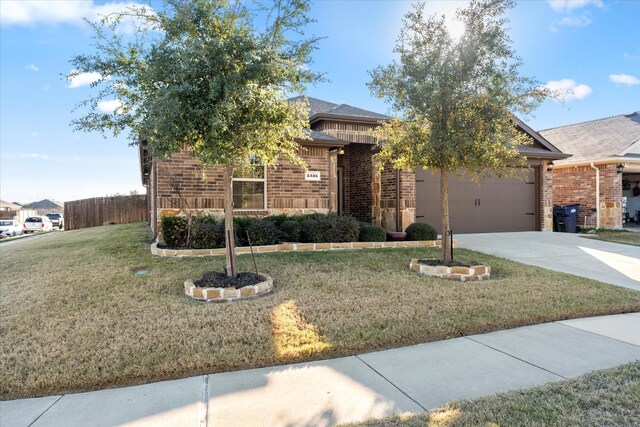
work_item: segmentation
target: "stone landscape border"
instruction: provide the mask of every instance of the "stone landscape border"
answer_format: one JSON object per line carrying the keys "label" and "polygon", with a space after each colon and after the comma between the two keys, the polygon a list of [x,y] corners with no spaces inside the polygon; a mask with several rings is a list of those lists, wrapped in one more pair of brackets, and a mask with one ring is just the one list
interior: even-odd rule
{"label": "stone landscape border", "polygon": [[260,273],[266,280],[255,285],[245,286],[239,289],[231,287],[227,288],[213,287],[197,287],[192,280],[186,280],[184,283],[185,294],[193,299],[210,302],[229,302],[237,300],[252,298],[269,293],[273,288],[273,279],[268,275]]}
{"label": "stone landscape border", "polygon": [[489,279],[491,270],[490,266],[482,265],[476,265],[468,267],[458,266],[448,267],[443,265],[441,266],[432,266],[424,264],[420,264],[418,259],[412,259],[409,265],[410,269],[424,275],[452,280],[462,281],[460,282],[483,280]]}
{"label": "stone landscape border", "polygon": [[[339,250],[362,249],[385,248],[404,248],[427,247],[441,247],[441,240],[430,240],[428,241],[400,241],[378,242],[355,242],[333,243],[285,243],[276,245],[256,246],[253,247],[253,253],[259,253],[287,252],[298,251],[322,251]],[[224,256],[226,252],[226,248],[212,249],[172,249],[158,248],[157,242],[151,245],[151,255],[170,257],[192,257],[215,256]],[[249,254],[251,251],[249,247],[236,247],[235,251],[236,255]],[[454,240],[453,247],[457,247],[457,241]]]}

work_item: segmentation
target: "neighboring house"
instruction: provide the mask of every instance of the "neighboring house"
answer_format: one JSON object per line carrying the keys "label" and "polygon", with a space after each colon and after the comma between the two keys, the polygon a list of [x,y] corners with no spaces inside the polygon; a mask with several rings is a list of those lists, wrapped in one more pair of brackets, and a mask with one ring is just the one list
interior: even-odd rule
{"label": "neighboring house", "polygon": [[[300,155],[309,166],[306,172],[284,160],[275,168],[256,166],[240,172],[234,180],[234,204],[236,213],[247,215],[291,214],[315,212],[351,215],[362,221],[381,225],[388,230],[402,230],[415,221],[429,223],[439,229],[440,220],[439,178],[426,171],[396,171],[386,167],[381,173],[374,163],[376,147],[372,132],[379,124],[391,117],[344,104],[337,104],[309,97],[309,140],[301,142]],[[550,161],[568,157],[523,123],[517,120],[516,127],[534,138],[534,145],[520,148],[531,168],[525,172],[526,180],[502,179],[485,180],[478,186],[468,180],[452,177],[450,183],[451,222],[454,232],[551,230],[551,173],[546,171]],[[142,143],[140,147],[142,182],[148,189],[149,221],[156,232],[161,215],[195,212],[223,213],[222,167],[204,172],[185,150],[164,161],[152,158]]]}
{"label": "neighboring house", "polygon": [[21,209],[21,206],[1,200],[0,201],[0,219],[13,219],[17,216],[17,212]]}
{"label": "neighboring house", "polygon": [[64,210],[63,204],[58,202],[47,199],[44,199],[39,201],[30,203],[22,206],[23,209],[28,209],[37,211],[38,215],[43,215],[49,213],[58,213],[63,214]]}
{"label": "neighboring house", "polygon": [[[553,188],[554,204],[559,205],[580,204],[578,226],[589,227],[622,228],[624,219],[640,221],[640,112],[635,112],[630,114],[621,115],[539,131],[542,135],[562,151],[573,153],[571,158],[555,162],[553,169]],[[623,210],[623,197],[626,197],[626,216]]]}

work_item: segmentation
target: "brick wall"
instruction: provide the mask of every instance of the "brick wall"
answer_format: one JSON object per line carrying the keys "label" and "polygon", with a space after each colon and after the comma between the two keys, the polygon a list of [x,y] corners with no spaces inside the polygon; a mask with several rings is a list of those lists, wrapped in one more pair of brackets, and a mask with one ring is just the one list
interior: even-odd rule
{"label": "brick wall", "polygon": [[540,196],[540,230],[545,231],[552,231],[553,227],[553,172],[546,171],[550,164],[550,161],[543,161],[539,168],[539,172],[535,180],[539,180]]}
{"label": "brick wall", "polygon": [[[385,165],[384,169],[380,172],[374,166],[374,181],[372,186],[373,196],[372,223],[379,225],[389,231],[396,231],[396,206],[397,202],[396,195],[396,187],[397,175],[396,170],[389,165]],[[407,226],[415,221],[415,173],[410,171],[400,171],[400,227],[401,231],[405,230]]]}
{"label": "brick wall", "polygon": [[[596,214],[600,217],[600,226],[606,228],[622,228],[622,174],[616,173],[616,164],[596,165],[600,172],[600,206],[596,206],[596,198],[595,194],[596,188],[595,179],[596,171],[589,166],[583,166],[563,168],[554,168],[553,173],[553,205],[580,204],[578,223],[581,227],[585,225],[585,217],[587,227],[596,227]],[[597,209],[597,213],[592,212],[592,209]]]}
{"label": "brick wall", "polygon": [[345,191],[346,197],[349,201],[349,207],[346,211],[347,215],[352,215],[361,221],[366,222],[371,222],[372,192],[372,156],[371,145],[361,145],[353,144],[344,149],[348,152],[349,174],[348,191]]}
{"label": "brick wall", "polygon": [[[156,179],[158,206],[158,221],[163,214],[175,214],[189,210],[196,212],[222,213],[224,204],[223,177],[223,167],[217,167],[204,171],[188,153],[184,151],[173,155],[170,159],[157,163],[157,175]],[[258,214],[262,215],[279,213],[328,212],[329,194],[329,153],[327,148],[317,147],[302,148],[299,154],[306,162],[309,170],[320,171],[321,181],[305,181],[304,170],[283,159],[278,162],[278,168],[267,168],[267,209],[263,211],[244,212],[244,214]]]}

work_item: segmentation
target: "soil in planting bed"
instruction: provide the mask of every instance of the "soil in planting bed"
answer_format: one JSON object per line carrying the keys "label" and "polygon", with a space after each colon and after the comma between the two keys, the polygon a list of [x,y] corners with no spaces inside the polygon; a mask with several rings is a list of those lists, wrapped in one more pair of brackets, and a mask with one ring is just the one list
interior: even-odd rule
{"label": "soil in planting bed", "polygon": [[476,262],[470,262],[455,260],[449,263],[445,264],[443,263],[442,259],[419,259],[418,262],[420,264],[432,266],[436,266],[459,267],[470,267],[474,265],[480,265]]}
{"label": "soil in planting bed", "polygon": [[241,272],[236,274],[236,277],[230,277],[222,273],[209,271],[204,273],[202,278],[193,282],[196,287],[211,287],[230,288],[232,287],[238,289],[247,286],[255,285],[266,280],[266,278],[257,274],[250,272]]}

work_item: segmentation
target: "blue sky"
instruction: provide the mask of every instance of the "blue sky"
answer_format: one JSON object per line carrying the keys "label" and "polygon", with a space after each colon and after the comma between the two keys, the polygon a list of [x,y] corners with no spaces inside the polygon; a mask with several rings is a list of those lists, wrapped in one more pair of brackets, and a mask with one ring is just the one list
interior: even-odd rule
{"label": "blue sky", "polygon": [[[63,201],[134,191],[142,192],[137,151],[124,137],[103,139],[99,134],[75,133],[68,124],[77,114],[72,112],[74,105],[92,93],[85,81],[67,82],[60,77],[71,70],[70,60],[74,55],[91,52],[91,33],[81,17],[95,18],[98,14],[124,7],[133,2],[79,0],[69,1],[18,1],[0,0],[0,198],[7,201],[28,202],[48,198]],[[564,104],[551,100],[545,102],[532,117],[524,118],[530,126],[537,130],[640,110],[640,1],[563,0],[541,1],[522,1],[509,13],[511,34],[516,49],[523,62],[522,73],[560,90],[572,90]],[[327,37],[314,55],[314,69],[325,73],[330,81],[308,89],[309,96],[386,113],[389,108],[381,101],[372,97],[367,89],[368,71],[378,65],[388,64],[393,58],[392,50],[399,32],[403,14],[412,7],[409,1],[316,1],[311,14],[318,21],[309,28],[310,32]],[[430,1],[427,6],[429,13],[450,14],[465,2],[445,1]],[[161,3],[153,1],[151,7],[161,7]]]}

